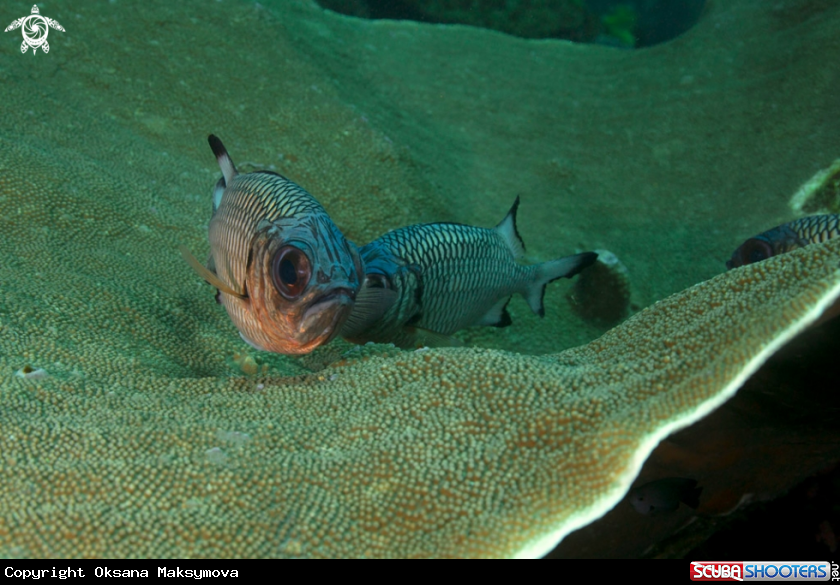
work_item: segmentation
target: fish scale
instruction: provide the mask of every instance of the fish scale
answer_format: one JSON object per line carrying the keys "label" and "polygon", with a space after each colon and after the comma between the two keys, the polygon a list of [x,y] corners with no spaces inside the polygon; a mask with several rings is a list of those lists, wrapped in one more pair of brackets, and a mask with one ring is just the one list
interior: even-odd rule
{"label": "fish scale", "polygon": [[793,231],[801,238],[805,239],[810,243],[820,243],[832,238],[840,236],[840,215],[834,214],[828,215],[820,215],[807,217],[792,221],[788,224]]}
{"label": "fish scale", "polygon": [[[383,245],[399,250],[402,258],[408,263],[422,266],[424,274],[421,305],[426,309],[417,324],[445,334],[461,328],[458,321],[467,320],[462,316],[446,315],[445,310],[450,304],[459,305],[467,300],[480,303],[481,298],[475,296],[501,288],[511,295],[519,282],[533,272],[533,268],[515,264],[505,260],[512,260],[512,254],[499,236],[490,230],[455,224],[415,225],[397,232],[401,237],[396,238],[395,246],[391,246],[387,235],[380,240]],[[431,262],[426,262],[425,254],[429,254]],[[418,240],[425,244],[418,249]]]}
{"label": "fish scale", "polygon": [[[460,329],[475,325],[492,325],[502,327],[511,323],[505,307],[512,293],[520,293],[525,297],[534,312],[542,316],[544,312],[542,301],[544,286],[557,278],[570,277],[593,262],[598,255],[588,252],[534,265],[521,264],[517,260],[525,250],[516,230],[515,217],[519,201],[518,197],[505,219],[492,229],[453,223],[433,223],[408,226],[391,231],[359,250],[365,267],[366,281],[354,310],[341,335],[354,342],[374,341],[384,343],[391,342],[403,347],[426,345],[445,345],[455,341],[448,337]],[[371,287],[384,287],[396,292],[393,302],[378,319],[365,319],[362,299]]]}
{"label": "fish scale", "polygon": [[[321,205],[304,189],[278,174],[267,171],[239,174],[220,139],[212,135],[207,139],[224,176],[216,183],[213,195],[213,212],[209,226],[210,256],[207,266],[202,266],[186,248],[181,247],[181,253],[198,274],[219,290],[216,298],[225,308],[243,340],[256,349],[286,354],[308,353],[336,336],[351,313],[356,296],[362,284],[363,268],[358,249],[347,241]],[[369,302],[375,302],[379,297],[368,294]]]}
{"label": "fish scale", "polygon": [[[324,208],[307,192],[281,175],[265,172],[257,172],[239,176],[225,189],[225,196],[211,218],[210,241],[217,251],[215,259],[217,273],[221,268],[228,282],[240,283],[244,281],[248,259],[255,228],[263,220],[270,221],[305,214],[326,215]],[[212,225],[214,221],[218,224],[220,218],[224,218],[221,225]]]}
{"label": "fish scale", "polygon": [[728,269],[734,268],[764,260],[764,259],[815,243],[820,243],[840,236],[840,215],[834,214],[825,214],[801,218],[772,228],[747,240],[733,252],[732,257],[725,263]]}

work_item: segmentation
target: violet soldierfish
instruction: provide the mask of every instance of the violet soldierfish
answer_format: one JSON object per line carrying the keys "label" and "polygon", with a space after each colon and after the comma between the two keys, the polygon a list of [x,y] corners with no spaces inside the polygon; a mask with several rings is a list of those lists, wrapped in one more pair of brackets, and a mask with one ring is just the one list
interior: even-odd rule
{"label": "violet soldierfish", "polygon": [[[573,276],[596,260],[598,254],[586,252],[534,265],[525,265],[516,261],[524,254],[524,246],[516,228],[517,198],[510,211],[494,230],[453,223],[436,223],[413,225],[391,231],[360,249],[365,269],[365,281],[354,309],[341,332],[342,337],[357,343],[367,342],[392,343],[403,348],[450,345],[457,342],[449,336],[462,328],[478,325],[502,327],[512,324],[506,307],[512,295],[517,292],[524,297],[534,313],[544,316],[543,298],[545,286],[556,279]],[[371,294],[378,289],[395,293],[390,297]]]}
{"label": "violet soldierfish", "polygon": [[239,174],[220,140],[211,134],[208,142],[224,174],[216,185],[213,197],[213,213],[209,226],[210,256],[207,267],[203,266],[182,246],[182,254],[202,278],[218,289],[218,296],[243,339],[256,349],[284,354],[305,354],[334,338],[350,313],[361,284],[363,271],[359,253],[355,245],[347,241],[321,205],[304,189],[279,174],[266,171]]}

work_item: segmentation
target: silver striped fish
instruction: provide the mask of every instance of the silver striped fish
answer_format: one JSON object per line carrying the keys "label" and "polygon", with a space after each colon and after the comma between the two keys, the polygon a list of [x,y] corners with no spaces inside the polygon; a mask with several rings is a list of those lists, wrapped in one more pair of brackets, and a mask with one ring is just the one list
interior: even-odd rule
{"label": "silver striped fish", "polygon": [[[360,249],[365,268],[365,281],[353,312],[341,332],[344,338],[357,343],[367,342],[392,343],[403,348],[454,344],[451,334],[466,327],[480,325],[503,327],[512,323],[506,307],[513,293],[522,294],[535,314],[544,316],[543,297],[546,284],[561,277],[571,277],[595,261],[598,254],[587,252],[535,265],[523,265],[516,261],[524,254],[524,245],[516,229],[517,198],[506,217],[493,230],[454,223],[433,223],[408,226],[391,231]],[[370,302],[371,292],[377,288],[395,292],[386,309],[381,306],[384,296],[378,296],[376,302]]]}
{"label": "silver striped fish", "polygon": [[207,139],[223,173],[215,188],[213,199],[213,214],[209,225],[210,257],[207,268],[203,266],[182,246],[183,256],[203,278],[218,289],[220,300],[245,341],[256,349],[284,354],[304,354],[334,338],[350,313],[362,281],[363,270],[359,252],[355,245],[347,241],[319,203],[301,187],[280,175],[267,171],[239,174],[220,140],[212,135]]}
{"label": "silver striped fish", "polygon": [[804,217],[775,227],[747,240],[739,247],[735,251],[726,263],[727,268],[730,269],[750,264],[814,243],[820,243],[832,238],[840,236],[840,215],[834,214]]}

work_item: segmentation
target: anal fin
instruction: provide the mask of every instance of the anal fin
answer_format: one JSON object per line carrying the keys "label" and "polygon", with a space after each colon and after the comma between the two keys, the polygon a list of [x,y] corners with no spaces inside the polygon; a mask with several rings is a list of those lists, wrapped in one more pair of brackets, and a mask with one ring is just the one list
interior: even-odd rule
{"label": "anal fin", "polygon": [[492,326],[500,328],[508,326],[512,324],[512,320],[506,308],[509,303],[511,296],[501,299],[475,324],[479,326]]}

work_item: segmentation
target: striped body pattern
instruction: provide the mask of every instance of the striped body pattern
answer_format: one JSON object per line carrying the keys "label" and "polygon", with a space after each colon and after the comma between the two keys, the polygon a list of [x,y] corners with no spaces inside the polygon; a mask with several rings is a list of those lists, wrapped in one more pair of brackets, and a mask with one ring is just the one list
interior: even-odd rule
{"label": "striped body pattern", "polygon": [[260,223],[294,219],[306,222],[321,218],[320,225],[327,231],[321,234],[333,248],[337,237],[344,239],[319,202],[301,187],[282,176],[268,172],[255,172],[238,176],[226,187],[218,208],[214,209],[209,228],[209,236],[216,273],[228,282],[239,283],[244,281],[253,237]]}
{"label": "striped body pattern", "polygon": [[390,257],[399,259],[400,269],[394,272],[394,278],[399,279],[398,300],[390,320],[413,325],[448,336],[465,327],[476,324],[496,302],[524,289],[525,285],[533,279],[536,267],[518,264],[502,237],[493,230],[451,223],[439,223],[409,226],[389,232],[362,249],[361,253],[367,269],[367,258],[372,247],[382,248]]}
{"label": "striped body pattern", "polygon": [[201,276],[219,290],[218,300],[224,306],[243,339],[256,349],[285,354],[305,354],[335,337],[350,314],[363,277],[361,259],[356,246],[347,241],[321,205],[300,186],[280,175],[267,171],[239,174],[220,140],[212,134],[208,140],[223,173],[213,193],[213,213],[209,226],[210,258],[205,268],[188,251],[182,249],[185,258]]}
{"label": "striped body pattern", "polygon": [[379,319],[363,328],[342,331],[343,336],[353,341],[391,342],[406,348],[437,341],[441,345],[453,333],[468,326],[481,325],[506,326],[512,323],[505,307],[512,294],[521,293],[536,314],[543,315],[542,297],[545,285],[555,279],[572,276],[595,260],[596,254],[589,252],[535,265],[524,265],[517,261],[525,251],[516,229],[515,219],[519,198],[497,228],[490,229],[454,223],[437,223],[413,225],[391,231],[360,249],[365,268],[365,287],[376,286],[392,289],[396,294],[392,304]]}
{"label": "striped body pattern", "polygon": [[787,224],[797,235],[800,238],[810,243],[820,243],[832,238],[840,236],[840,215],[835,214],[805,217],[791,222]]}
{"label": "striped body pattern", "polygon": [[777,226],[745,241],[733,254],[726,264],[729,269],[761,261],[767,258],[815,243],[820,243],[832,238],[840,236],[840,215],[833,214],[805,217]]}

